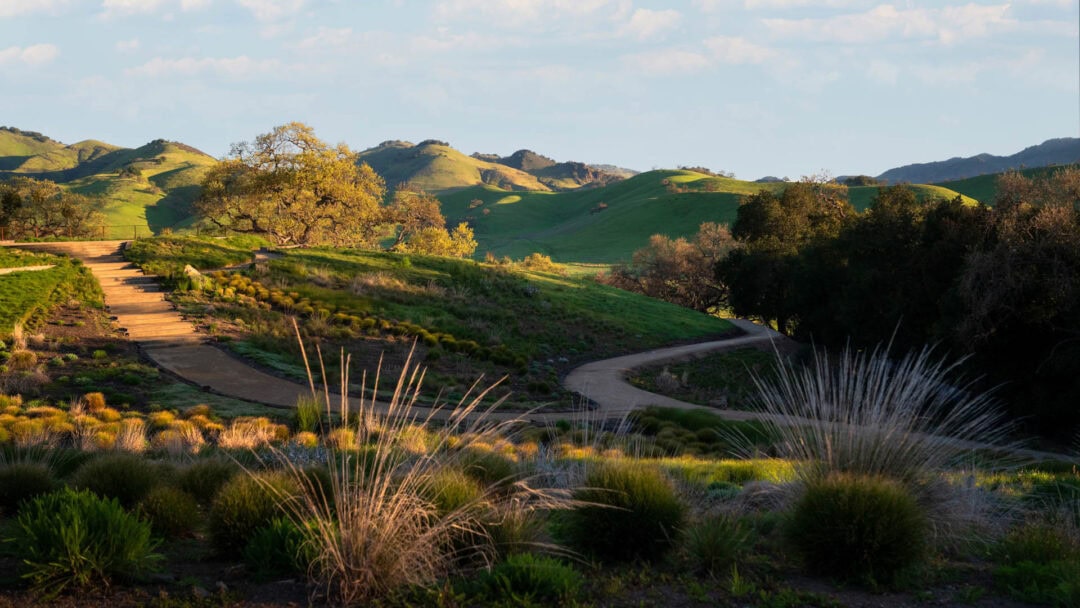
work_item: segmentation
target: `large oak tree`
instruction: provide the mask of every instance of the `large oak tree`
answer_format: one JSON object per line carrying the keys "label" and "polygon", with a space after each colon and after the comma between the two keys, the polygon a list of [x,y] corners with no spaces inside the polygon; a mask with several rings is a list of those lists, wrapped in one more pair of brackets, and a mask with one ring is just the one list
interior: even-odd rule
{"label": "large oak tree", "polygon": [[280,245],[302,245],[371,246],[377,241],[385,219],[382,204],[385,193],[384,181],[366,164],[358,165],[356,154],[343,144],[332,146],[317,138],[310,126],[294,121],[257,137],[253,141],[234,144],[228,156],[208,173],[203,183],[202,194],[196,204],[197,211],[216,225],[236,232],[260,234]]}

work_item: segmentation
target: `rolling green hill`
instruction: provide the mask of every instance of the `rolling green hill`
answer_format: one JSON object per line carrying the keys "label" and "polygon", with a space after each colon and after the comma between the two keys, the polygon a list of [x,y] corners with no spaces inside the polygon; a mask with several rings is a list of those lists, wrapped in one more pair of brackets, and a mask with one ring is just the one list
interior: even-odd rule
{"label": "rolling green hill", "polygon": [[156,232],[185,222],[191,216],[191,205],[197,196],[200,183],[207,169],[217,161],[191,146],[158,139],[138,148],[128,149],[92,140],[66,145],[40,134],[9,128],[0,128],[0,179],[18,175],[54,181],[73,192],[96,197],[107,226],[104,236],[111,238]]}
{"label": "rolling green hill", "polygon": [[[936,185],[962,194],[992,206],[997,190],[997,181],[1001,174],[999,173],[979,176],[960,180],[942,182]],[[1063,168],[1059,166],[1047,166],[1020,170],[1020,173],[1030,178],[1048,176]]]}
{"label": "rolling green hill", "polygon": [[392,188],[404,183],[431,192],[439,192],[481,185],[486,185],[512,191],[565,191],[614,183],[624,178],[624,174],[606,171],[577,162],[558,162],[528,150],[520,150],[507,157],[490,154],[475,154],[467,156],[443,141],[427,140],[416,145],[401,141],[388,141],[360,153],[360,160],[367,163],[386,180],[388,186]]}
{"label": "rolling green hill", "polygon": [[367,163],[386,180],[388,187],[393,188],[400,184],[407,183],[426,191],[435,192],[484,184],[496,186],[505,190],[520,190],[549,191],[548,187],[544,185],[533,175],[511,167],[467,156],[443,142],[428,140],[416,145],[399,141],[388,141],[360,153],[360,160]]}
{"label": "rolling green hill", "polygon": [[[628,259],[633,251],[643,246],[652,234],[662,233],[672,237],[692,235],[703,221],[730,223],[735,220],[740,198],[764,189],[776,191],[785,187],[785,183],[756,183],[680,170],[662,170],[643,173],[607,187],[558,193],[546,192],[514,192],[486,185],[445,193],[440,196],[449,225],[463,220],[471,223],[479,243],[478,252],[520,258],[533,252],[541,252],[561,261],[608,263]],[[869,205],[877,191],[875,187],[849,188],[849,195],[854,206],[863,210]],[[955,197],[957,193],[939,186],[912,186],[920,197]]]}

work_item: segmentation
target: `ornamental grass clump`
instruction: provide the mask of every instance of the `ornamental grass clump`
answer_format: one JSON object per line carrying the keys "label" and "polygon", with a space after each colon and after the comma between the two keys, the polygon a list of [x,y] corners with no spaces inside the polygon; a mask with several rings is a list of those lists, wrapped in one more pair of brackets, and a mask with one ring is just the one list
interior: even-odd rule
{"label": "ornamental grass clump", "polygon": [[555,529],[556,536],[577,551],[608,561],[659,560],[674,546],[677,533],[683,523],[686,509],[668,480],[656,469],[638,463],[613,461],[601,464],[588,471],[582,488],[574,491],[573,496],[580,504],[573,509],[559,514]]}
{"label": "ornamental grass clump", "polygon": [[[336,411],[341,427],[350,429],[330,444],[325,466],[329,475],[329,486],[324,493],[315,489],[316,479],[303,463],[291,460],[287,452],[271,447],[284,473],[305,489],[297,501],[278,493],[279,504],[290,521],[304,534],[304,546],[313,548],[308,574],[310,582],[337,606],[359,606],[409,587],[430,585],[464,568],[491,563],[496,549],[485,526],[487,516],[505,502],[516,498],[519,511],[559,508],[567,498],[561,494],[529,487],[526,479],[517,479],[513,491],[486,486],[459,473],[441,473],[462,470],[454,458],[462,437],[479,438],[489,443],[504,434],[511,422],[496,422],[489,415],[499,402],[481,408],[488,391],[471,392],[453,407],[415,408],[424,374],[409,356],[390,399],[375,402],[380,377],[376,374],[370,391],[364,390],[358,403],[341,396]],[[415,437],[417,424],[427,428],[424,450],[403,447],[401,437]],[[342,354],[340,385],[334,389],[340,396],[348,382],[349,359]],[[329,391],[322,391],[328,421],[335,406]],[[319,394],[309,368],[311,394]],[[438,417],[440,425],[431,424]]]}
{"label": "ornamental grass clump", "polygon": [[835,360],[823,352],[817,352],[812,363],[801,368],[779,360],[773,378],[753,377],[759,393],[754,406],[764,417],[782,456],[805,464],[799,471],[805,479],[819,479],[838,472],[914,481],[949,467],[959,451],[1002,444],[1009,430],[988,394],[975,392],[971,384],[955,384],[953,380],[960,363],[948,364],[934,357],[930,347],[909,354],[896,361],[889,359],[887,347],[861,352],[846,347]]}
{"label": "ornamental grass clump", "polygon": [[807,569],[813,573],[845,579],[889,583],[897,574],[919,562],[928,552],[929,527],[926,515],[910,492],[900,483],[879,477],[858,476],[850,474],[834,474],[826,478],[810,481],[794,506],[785,528],[785,536],[802,559]]}

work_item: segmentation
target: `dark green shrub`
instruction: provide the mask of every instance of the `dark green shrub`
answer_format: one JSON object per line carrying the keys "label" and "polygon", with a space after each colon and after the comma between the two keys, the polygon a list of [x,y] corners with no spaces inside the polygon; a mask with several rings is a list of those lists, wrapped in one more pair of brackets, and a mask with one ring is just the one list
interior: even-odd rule
{"label": "dark green shrub", "polygon": [[583,576],[572,567],[553,557],[526,553],[521,553],[510,556],[491,570],[480,575],[469,590],[475,599],[496,602],[512,598],[515,605],[554,605],[572,599],[577,596],[584,582]]}
{"label": "dark green shrub", "polygon": [[195,461],[178,472],[177,479],[177,486],[185,492],[192,496],[201,504],[208,505],[212,502],[220,489],[231,479],[240,472],[240,468],[232,461],[219,458],[210,458]]}
{"label": "dark green shrub", "polygon": [[23,577],[29,580],[36,589],[52,596],[69,587],[85,588],[106,587],[115,579],[135,578],[152,569],[160,557],[153,553],[156,544],[151,538],[151,525],[124,511],[116,499],[103,499],[90,492],[66,489],[35,498],[24,505],[18,518],[13,540],[19,548],[23,561]]}
{"label": "dark green shrub", "polygon": [[139,513],[151,523],[154,532],[161,536],[172,538],[190,535],[197,525],[200,519],[199,509],[196,500],[184,491],[173,487],[160,485],[149,492],[139,505]]}
{"label": "dark green shrub", "polygon": [[635,559],[654,560],[660,558],[673,546],[675,534],[683,522],[685,509],[666,478],[655,469],[631,463],[606,463],[595,468],[587,475],[583,488],[574,492],[573,497],[586,505],[558,514],[554,531],[558,537],[576,550],[605,560],[626,561]]}
{"label": "dark green shrub", "polygon": [[73,486],[87,489],[104,498],[117,498],[124,507],[132,507],[145,497],[162,479],[162,468],[157,464],[138,455],[118,453],[102,455],[86,462],[73,474],[71,482]]}
{"label": "dark green shrub", "polygon": [[1043,564],[1056,561],[1080,558],[1080,546],[1066,534],[1049,522],[1027,523],[1012,531],[1001,541],[995,552],[997,561],[1008,564],[1016,564],[1022,562],[1031,562]]}
{"label": "dark green shrub", "polygon": [[705,519],[686,530],[684,544],[687,553],[698,570],[713,575],[729,572],[736,559],[747,547],[750,535],[736,519],[723,515]]}
{"label": "dark green shrub", "polygon": [[315,547],[306,541],[305,533],[290,520],[283,518],[274,518],[268,526],[256,530],[243,552],[244,560],[251,572],[260,580],[305,573],[315,558]]}
{"label": "dark green shrub", "polygon": [[803,495],[796,503],[785,530],[786,536],[809,570],[818,574],[843,578],[888,582],[900,571],[915,564],[926,553],[928,528],[925,515],[913,497],[900,484],[881,478],[846,475],[836,475],[808,484]]}
{"label": "dark green shrub", "polygon": [[56,481],[49,467],[43,463],[33,462],[14,462],[0,465],[0,515],[13,515],[21,501],[52,491],[56,485]]}
{"label": "dark green shrub", "polygon": [[279,504],[302,493],[296,480],[282,473],[259,473],[254,475],[236,475],[221,488],[211,506],[208,519],[211,543],[216,551],[223,556],[239,556],[257,530],[270,524],[274,518],[284,514]]}

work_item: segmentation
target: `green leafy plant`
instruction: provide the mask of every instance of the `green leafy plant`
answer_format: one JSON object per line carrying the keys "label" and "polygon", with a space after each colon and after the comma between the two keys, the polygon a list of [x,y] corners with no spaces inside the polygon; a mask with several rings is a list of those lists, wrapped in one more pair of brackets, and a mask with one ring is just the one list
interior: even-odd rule
{"label": "green leafy plant", "polygon": [[656,469],[633,463],[610,462],[598,465],[588,473],[582,488],[575,491],[572,496],[581,505],[558,515],[554,532],[559,538],[578,551],[611,561],[627,561],[635,559],[658,560],[674,545],[675,536],[683,521],[685,509],[668,480]]}
{"label": "green leafy plant", "polygon": [[309,396],[300,396],[297,400],[294,412],[294,427],[297,432],[315,432],[319,430],[322,420],[323,408],[323,404],[319,399]]}
{"label": "green leafy plant", "polygon": [[537,605],[552,605],[574,599],[579,593],[584,582],[584,577],[571,566],[554,557],[529,553],[520,553],[509,556],[490,570],[481,574],[466,590],[471,591],[474,601],[505,602],[526,606]]}
{"label": "green leafy plant", "polygon": [[24,577],[38,590],[50,596],[61,592],[70,587],[78,588],[107,587],[116,579],[136,578],[154,567],[160,558],[153,552],[157,544],[151,539],[151,525],[124,511],[116,499],[103,499],[90,492],[65,489],[54,493],[37,497],[26,504],[20,513],[12,540],[22,549]]}
{"label": "green leafy plant", "polygon": [[901,571],[915,564],[926,554],[928,543],[928,527],[926,515],[911,494],[899,483],[881,478],[837,474],[826,478],[809,482],[794,506],[785,530],[786,537],[811,572],[843,578],[889,582]]}

